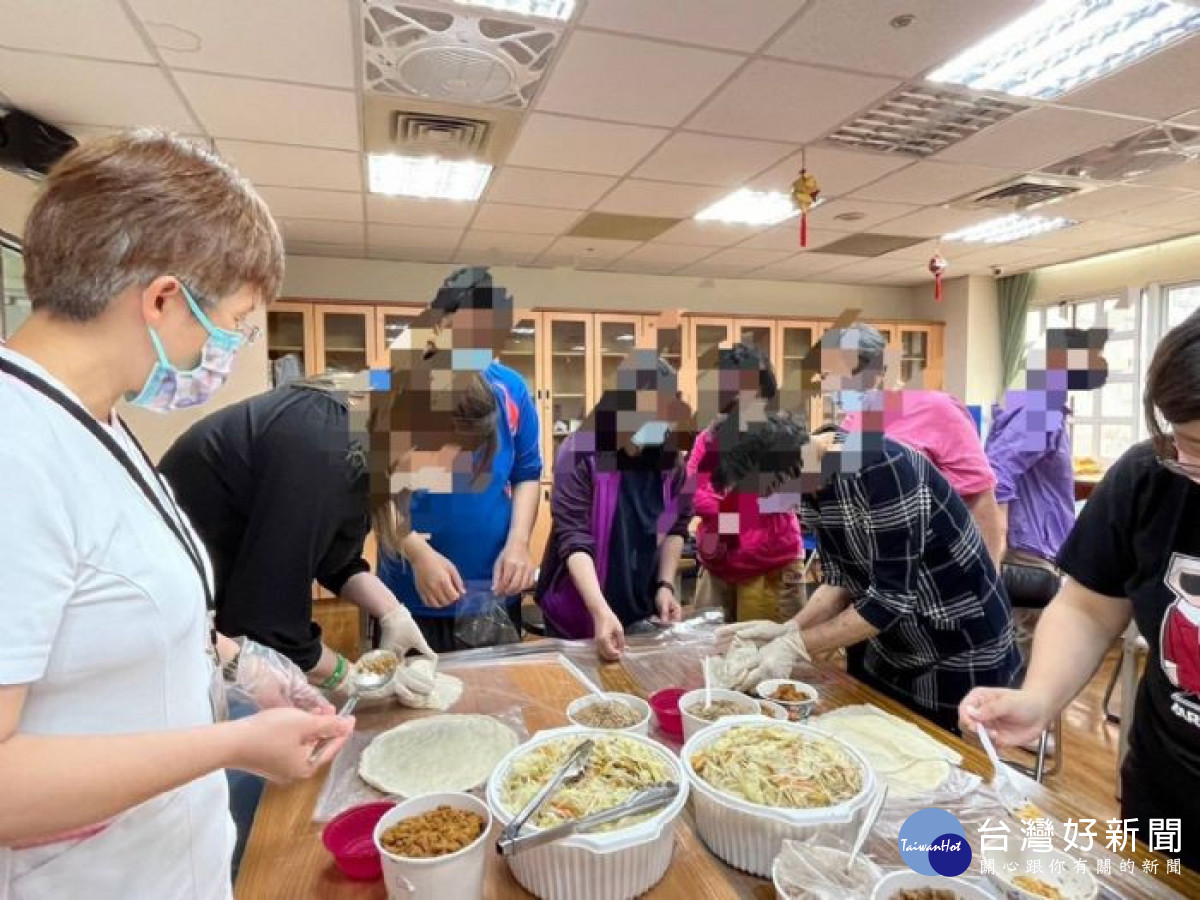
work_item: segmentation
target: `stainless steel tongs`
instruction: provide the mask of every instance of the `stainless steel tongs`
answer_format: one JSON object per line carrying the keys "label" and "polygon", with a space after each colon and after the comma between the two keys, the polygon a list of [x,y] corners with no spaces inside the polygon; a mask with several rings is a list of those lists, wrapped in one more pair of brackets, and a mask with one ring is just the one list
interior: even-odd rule
{"label": "stainless steel tongs", "polygon": [[499,850],[506,843],[515,840],[520,831],[554,793],[562,786],[578,780],[584,773],[595,746],[594,741],[587,738],[574,749],[560,768],[550,780],[503,830],[497,845]]}
{"label": "stainless steel tongs", "polygon": [[503,833],[497,844],[497,848],[502,855],[506,856],[592,830],[627,817],[653,812],[670,803],[679,794],[680,786],[672,782],[656,785],[637,792],[620,805],[564,824],[525,835]]}

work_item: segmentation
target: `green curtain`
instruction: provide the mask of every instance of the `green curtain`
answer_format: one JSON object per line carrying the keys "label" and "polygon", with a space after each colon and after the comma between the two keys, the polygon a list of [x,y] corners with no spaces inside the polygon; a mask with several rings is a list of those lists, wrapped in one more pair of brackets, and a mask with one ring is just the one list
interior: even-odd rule
{"label": "green curtain", "polygon": [[1002,370],[1002,391],[1010,387],[1024,363],[1026,320],[1028,308],[1034,293],[1036,280],[1034,272],[1026,272],[997,279],[999,323],[999,334]]}

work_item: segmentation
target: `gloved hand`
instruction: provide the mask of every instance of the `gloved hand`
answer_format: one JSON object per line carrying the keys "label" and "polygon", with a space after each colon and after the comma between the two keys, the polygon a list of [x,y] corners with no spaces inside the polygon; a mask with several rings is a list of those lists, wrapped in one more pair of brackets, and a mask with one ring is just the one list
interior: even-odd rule
{"label": "gloved hand", "polygon": [[810,658],[799,628],[793,622],[783,626],[785,632],[760,649],[756,663],[743,678],[740,689],[749,691],[765,680],[790,677],[793,669],[800,660],[808,661]]}
{"label": "gloved hand", "polygon": [[335,710],[316,688],[309,684],[305,673],[289,659],[271,648],[245,638],[237,638],[240,650],[236,658],[236,670],[232,681],[226,681],[229,698],[241,700],[253,705],[260,710],[275,707],[293,707],[315,713],[329,713]]}
{"label": "gloved hand", "polygon": [[399,605],[397,608],[380,619],[381,633],[380,649],[391,650],[402,662],[410,651],[415,651],[421,656],[436,662],[438,656],[430,647],[408,609]]}
{"label": "gloved hand", "polygon": [[722,626],[716,629],[714,636],[718,653],[723,654],[729,649],[735,639],[756,644],[765,644],[785,634],[792,623],[779,624],[765,620],[757,620]]}
{"label": "gloved hand", "polygon": [[403,664],[397,669],[390,688],[401,704],[413,708],[425,708],[436,683],[436,655],[433,660],[422,658],[411,660]]}

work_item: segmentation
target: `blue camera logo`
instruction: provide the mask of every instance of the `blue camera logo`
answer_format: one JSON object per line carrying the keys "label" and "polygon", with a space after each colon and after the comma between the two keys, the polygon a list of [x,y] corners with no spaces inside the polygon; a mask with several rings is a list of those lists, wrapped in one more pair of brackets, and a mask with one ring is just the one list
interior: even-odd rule
{"label": "blue camera logo", "polygon": [[913,870],[924,875],[954,877],[966,871],[972,860],[972,850],[966,838],[965,830],[960,821],[949,811],[938,808],[927,808],[910,815],[901,828],[898,841],[899,850],[904,862]]}

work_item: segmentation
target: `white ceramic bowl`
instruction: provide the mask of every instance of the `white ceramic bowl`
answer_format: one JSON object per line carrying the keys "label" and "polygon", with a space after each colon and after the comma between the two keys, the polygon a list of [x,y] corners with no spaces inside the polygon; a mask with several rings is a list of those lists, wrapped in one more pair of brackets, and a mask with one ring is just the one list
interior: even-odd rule
{"label": "white ceramic bowl", "polygon": [[[463,900],[482,898],[493,818],[492,813],[484,803],[472,795],[460,793],[438,793],[420,796],[398,804],[380,819],[374,830],[374,842],[381,855],[385,885],[389,899],[402,900],[430,897],[453,897]],[[382,836],[387,829],[401,821],[434,810],[443,805],[477,813],[485,819],[485,826],[479,838],[455,853],[433,858],[409,858],[396,855],[384,848]]]}
{"label": "white ceramic bowl", "polygon": [[[613,832],[582,834],[515,854],[507,860],[514,877],[528,891],[542,900],[628,900],[646,893],[661,880],[670,864],[674,848],[676,822],[685,807],[688,795],[688,783],[680,761],[668,749],[647,737],[635,733],[619,732],[612,737],[636,742],[657,752],[672,771],[672,779],[680,784],[680,792],[670,804],[636,825]],[[538,746],[566,737],[596,737],[596,730],[573,726],[539,732],[533,739],[508,754],[495,769],[487,787],[488,804],[502,828],[510,823],[518,811],[508,811],[500,801],[501,787],[514,762]]]}
{"label": "white ceramic bowl", "polygon": [[[773,864],[785,840],[802,840],[816,829],[839,836],[851,844],[877,788],[877,776],[864,758],[846,743],[809,727],[793,722],[765,721],[759,716],[754,718],[736,717],[719,721],[691,738],[681,752],[683,766],[692,789],[693,806],[698,833],[712,852],[731,866],[764,878],[770,878]],[[858,795],[834,806],[814,809],[792,809],[774,808],[752,803],[718,791],[701,778],[691,765],[692,757],[721,737],[726,731],[739,727],[782,728],[811,739],[833,741],[860,765],[863,773],[863,785]]]}
{"label": "white ceramic bowl", "polygon": [[768,718],[779,721],[786,721],[790,718],[787,709],[775,701],[767,700],[763,699],[758,701],[761,713]]}
{"label": "white ceramic bowl", "polygon": [[[819,693],[815,687],[804,682],[788,679],[769,679],[758,684],[754,692],[760,697],[780,705],[786,709],[793,720],[805,719],[812,713],[819,699]],[[780,700],[773,696],[776,691],[784,685],[790,685],[807,694],[812,699],[792,702]]]}
{"label": "white ceramic bowl", "polygon": [[[648,735],[652,709],[646,701],[633,695],[620,693],[605,693],[597,695],[588,695],[577,699],[568,705],[566,712],[569,719],[574,725],[595,730],[610,731],[618,733]],[[615,701],[623,703],[641,718],[636,725],[620,729],[606,729],[588,725],[577,719],[577,714],[596,703]]]}
{"label": "white ceramic bowl", "polygon": [[909,870],[891,872],[878,882],[871,895],[871,900],[889,900],[900,891],[928,888],[954,891],[956,900],[996,900],[989,892],[961,878],[949,878],[938,876],[929,876]]}
{"label": "white ceramic bowl", "polygon": [[[689,713],[690,708],[698,704],[702,706],[705,702],[705,689],[697,689],[684,694],[679,701],[685,741],[689,740],[698,732],[709,727],[715,723]],[[763,715],[757,700],[737,691],[721,689],[712,689],[711,696],[713,701],[731,701],[738,704],[744,716]]]}
{"label": "white ceramic bowl", "polygon": [[[987,857],[994,862],[995,873],[987,875],[989,880],[1007,900],[1042,900],[1038,896],[1015,885],[1012,879],[1027,873],[1027,860],[1035,860],[1041,863],[1042,871],[1032,875],[1059,889],[1065,900],[1095,900],[1099,893],[1099,887],[1093,874],[1088,869],[1076,870],[1075,859],[1062,851],[1034,852],[1011,849],[1005,852],[990,852]],[[1062,862],[1065,869],[1061,875],[1050,870],[1055,860]],[[1012,862],[1019,868],[1011,874],[1003,868]]]}

